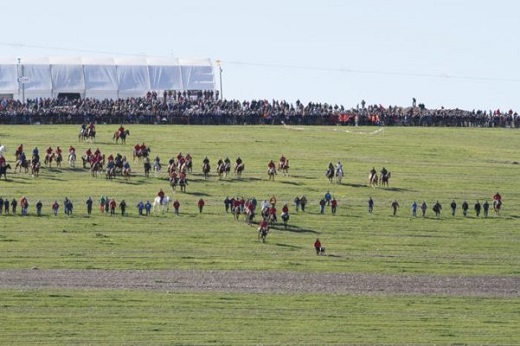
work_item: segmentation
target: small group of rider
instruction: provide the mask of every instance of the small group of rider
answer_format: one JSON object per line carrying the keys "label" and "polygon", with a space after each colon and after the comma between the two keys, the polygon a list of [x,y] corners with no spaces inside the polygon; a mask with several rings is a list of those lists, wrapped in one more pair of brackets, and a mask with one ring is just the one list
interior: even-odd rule
{"label": "small group of rider", "polygon": [[[377,173],[377,172],[374,166],[370,171],[370,180],[372,180]],[[386,177],[388,173],[387,169],[384,167],[383,166],[380,172],[382,178]]]}

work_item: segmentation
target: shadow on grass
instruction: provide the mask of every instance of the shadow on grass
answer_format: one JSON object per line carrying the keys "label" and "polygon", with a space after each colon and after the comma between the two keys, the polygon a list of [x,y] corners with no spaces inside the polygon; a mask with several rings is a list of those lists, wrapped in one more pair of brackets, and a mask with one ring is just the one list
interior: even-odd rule
{"label": "shadow on grass", "polygon": [[281,231],[293,232],[296,233],[306,233],[317,234],[321,234],[321,232],[310,229],[303,228],[296,226],[292,225],[288,225],[286,228],[281,224],[276,224],[271,226],[270,225],[270,229]]}

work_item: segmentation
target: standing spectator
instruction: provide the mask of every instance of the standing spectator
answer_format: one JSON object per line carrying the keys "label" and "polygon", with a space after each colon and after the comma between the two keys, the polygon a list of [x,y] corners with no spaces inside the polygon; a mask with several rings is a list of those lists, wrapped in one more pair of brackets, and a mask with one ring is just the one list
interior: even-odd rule
{"label": "standing spectator", "polygon": [[18,203],[14,197],[11,202],[11,204],[12,214],[15,215],[16,213],[16,211]]}
{"label": "standing spectator", "polygon": [[36,206],[37,216],[41,216],[42,214],[41,215],[43,205],[41,201],[42,200],[38,200],[38,203],[37,201]]}
{"label": "standing spectator", "polygon": [[90,215],[91,215],[93,203],[92,197],[91,199],[90,195],[86,201],[87,210],[87,214]]}
{"label": "standing spectator", "polygon": [[197,204],[199,209],[199,213],[202,213],[203,209],[203,208],[205,204],[204,200],[201,198],[200,198]]}
{"label": "standing spectator", "polygon": [[330,200],[331,202],[332,197],[329,191],[327,191],[324,196],[325,201],[327,206],[331,205],[330,204]]}
{"label": "standing spectator", "polygon": [[110,205],[111,199],[110,199],[107,197],[106,196],[104,208],[105,213],[109,214],[108,213],[110,208]]}
{"label": "standing spectator", "polygon": [[102,214],[105,210],[105,206],[106,200],[107,198],[103,195],[102,195],[99,200],[99,208]]}
{"label": "standing spectator", "polygon": [[52,211],[55,217],[56,216],[57,216],[59,208],[59,205],[57,201],[55,200],[56,201],[52,204],[51,209],[52,207]]}
{"label": "standing spectator", "polygon": [[320,214],[324,214],[324,209],[327,203],[326,202],[325,198],[323,198],[319,201],[320,209]]}
{"label": "standing spectator", "polygon": [[139,201],[137,205],[138,211],[138,213],[140,216],[143,215],[144,203],[141,201]]}
{"label": "standing spectator", "polygon": [[416,217],[417,213],[417,205],[416,201],[414,201],[411,206],[412,214],[413,217]]}
{"label": "standing spectator", "polygon": [[476,217],[479,217],[481,209],[481,205],[479,201],[477,199],[477,201],[474,206],[475,214],[476,212]]}
{"label": "standing spectator", "polygon": [[334,216],[336,214],[337,206],[337,201],[333,196],[330,202],[331,210],[331,212]]}
{"label": "standing spectator", "polygon": [[4,203],[4,212],[6,215],[9,214],[9,210],[10,202],[8,198],[5,198]]}
{"label": "standing spectator", "polygon": [[124,216],[125,216],[126,207],[126,203],[124,199],[120,202],[119,206],[121,211],[121,215]]}
{"label": "standing spectator", "polygon": [[424,200],[421,205],[422,217],[424,218],[426,216],[427,206],[426,202]]}
{"label": "standing spectator", "polygon": [[300,203],[300,199],[297,195],[294,200],[295,210],[295,212],[298,212],[299,211]]}
{"label": "standing spectator", "polygon": [[455,200],[452,200],[451,204],[450,202],[450,207],[452,216],[455,216],[457,204],[456,204]]}
{"label": "standing spectator", "polygon": [[434,213],[435,213],[436,217],[440,217],[440,212],[441,214],[442,207],[439,201],[437,200],[432,209],[433,209]]}
{"label": "standing spectator", "polygon": [[107,205],[109,205],[110,213],[111,215],[115,215],[115,211],[117,204],[115,200],[116,199],[111,199]]}
{"label": "standing spectator", "polygon": [[152,206],[149,201],[148,199],[144,206],[145,208],[146,216],[149,216],[150,214],[150,213]]}
{"label": "standing spectator", "polygon": [[300,198],[300,203],[302,212],[305,212],[305,207],[307,203],[307,199],[305,195],[302,195]]}
{"label": "standing spectator", "polygon": [[488,216],[489,207],[490,205],[487,200],[482,204],[484,205],[482,205],[484,217],[487,218]]}
{"label": "standing spectator", "polygon": [[373,212],[374,205],[374,201],[373,201],[372,197],[369,197],[368,204],[368,212],[371,213]]}
{"label": "standing spectator", "polygon": [[397,201],[395,199],[391,204],[391,205],[393,212],[393,216],[396,216],[397,210],[399,207],[399,205]]}
{"label": "standing spectator", "polygon": [[173,202],[174,212],[177,216],[178,215],[179,215],[180,202],[177,199]]}
{"label": "standing spectator", "polygon": [[224,201],[224,202],[226,213],[230,212],[229,211],[230,206],[232,203],[231,199],[230,199],[227,195]]}
{"label": "standing spectator", "polygon": [[315,243],[314,241],[314,246],[316,253],[316,255],[322,255],[324,252],[324,248],[323,248],[319,239],[320,238],[316,238]]}
{"label": "standing spectator", "polygon": [[0,197],[0,216],[2,213],[3,209],[4,201],[2,197]]}
{"label": "standing spectator", "polygon": [[21,214],[22,216],[26,216],[28,212],[28,208],[29,204],[27,198],[24,196],[22,196],[21,200],[20,198]]}
{"label": "standing spectator", "polygon": [[466,200],[462,204],[462,208],[463,216],[465,217],[467,216],[468,208],[469,210],[469,205]]}

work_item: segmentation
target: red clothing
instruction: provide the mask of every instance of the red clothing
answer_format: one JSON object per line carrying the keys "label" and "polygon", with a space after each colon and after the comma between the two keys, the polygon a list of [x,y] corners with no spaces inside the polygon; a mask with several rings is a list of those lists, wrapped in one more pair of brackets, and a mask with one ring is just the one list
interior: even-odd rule
{"label": "red clothing", "polygon": [[332,201],[331,199],[330,205],[331,203],[331,207],[336,207],[337,206],[337,202],[334,198]]}
{"label": "red clothing", "polygon": [[498,193],[493,196],[493,200],[500,201],[501,201],[501,195]]}
{"label": "red clothing", "polygon": [[272,161],[271,160],[268,164],[268,168],[274,168],[275,166],[274,162]]}
{"label": "red clothing", "polygon": [[200,199],[198,202],[198,206],[201,207],[205,205],[205,203],[203,199]]}
{"label": "red clothing", "polygon": [[163,198],[165,195],[164,190],[163,192],[162,190],[158,192],[157,196],[161,198]]}
{"label": "red clothing", "polygon": [[174,209],[179,209],[180,205],[180,203],[176,200],[173,204]]}
{"label": "red clothing", "polygon": [[321,248],[321,242],[318,240],[317,239],[314,243],[314,247],[317,249]]}
{"label": "red clothing", "polygon": [[282,208],[282,213],[288,213],[289,211],[288,206],[284,205]]}
{"label": "red clothing", "polygon": [[268,226],[268,222],[266,220],[262,220],[259,226],[261,230],[262,229],[266,229]]}
{"label": "red clothing", "polygon": [[46,149],[46,153],[49,155],[52,154],[52,150],[53,151],[51,147],[50,147]]}

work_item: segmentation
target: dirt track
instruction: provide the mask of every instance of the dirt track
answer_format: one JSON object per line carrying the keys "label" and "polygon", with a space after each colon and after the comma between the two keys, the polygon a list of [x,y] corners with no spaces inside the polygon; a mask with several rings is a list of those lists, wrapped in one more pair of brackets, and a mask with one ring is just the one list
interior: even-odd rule
{"label": "dirt track", "polygon": [[98,270],[36,270],[0,270],[0,289],[112,289],[166,291],[171,292],[218,292],[241,293],[308,293],[327,294],[430,295],[501,297],[520,297],[520,276],[450,276],[355,274],[331,274],[296,272],[236,271],[208,271],[174,270],[141,271],[127,270],[120,271]]}

